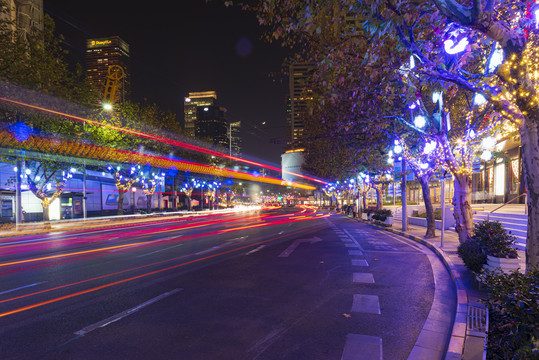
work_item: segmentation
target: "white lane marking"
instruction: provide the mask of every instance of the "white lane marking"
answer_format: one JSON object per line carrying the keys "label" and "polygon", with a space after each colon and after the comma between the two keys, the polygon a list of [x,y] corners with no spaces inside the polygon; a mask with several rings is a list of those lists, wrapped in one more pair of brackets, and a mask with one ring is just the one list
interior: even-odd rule
{"label": "white lane marking", "polygon": [[244,236],[240,237],[231,239],[224,241],[227,243],[233,242],[241,240],[248,238],[248,236]]}
{"label": "white lane marking", "polygon": [[[402,237],[399,237],[393,234],[384,232],[384,235],[388,236],[398,241],[402,241]],[[412,247],[421,252],[423,252],[422,248],[418,245],[413,243],[409,243],[407,242],[406,244]]]}
{"label": "white lane marking", "polygon": [[195,253],[195,255],[202,255],[216,250],[222,247],[220,246],[215,246],[213,247],[208,249]]}
{"label": "white lane marking", "polygon": [[349,250],[348,252],[350,256],[362,256],[365,254],[360,250]]}
{"label": "white lane marking", "polygon": [[382,343],[382,339],[379,337],[355,334],[348,334],[346,340],[341,360],[383,360]]}
{"label": "white lane marking", "polygon": [[280,235],[284,233],[284,231],[282,231],[277,234]]}
{"label": "white lane marking", "polygon": [[177,288],[171,291],[164,293],[141,304],[137,306],[127,310],[108,318],[88,326],[74,333],[75,335],[82,336],[96,329],[106,326],[134,313],[143,308],[167,297],[176,293],[182,290]]}
{"label": "white lane marking", "polygon": [[342,230],[349,236],[349,237],[357,246],[361,251],[365,251],[364,250],[357,240],[345,229]]}
{"label": "white lane marking", "polygon": [[6,294],[12,292],[26,288],[31,287],[44,283],[45,282],[39,282],[31,284],[16,288],[8,290],[1,292],[0,291],[0,295]]}
{"label": "white lane marking", "polygon": [[267,245],[260,245],[260,246],[246,253],[245,255],[250,255],[264,248]]}
{"label": "white lane marking", "polygon": [[153,254],[168,250],[177,247],[185,245],[183,244],[178,244],[176,245],[162,249],[140,255],[137,256],[137,258],[138,258]]}
{"label": "white lane marking", "polygon": [[353,273],[353,282],[356,283],[360,283],[371,284],[375,283],[372,273]]}
{"label": "white lane marking", "polygon": [[321,241],[323,240],[317,237],[312,237],[314,238],[304,239],[299,239],[295,241],[285,250],[277,257],[287,257],[302,243],[309,242],[307,243],[313,244]]}
{"label": "white lane marking", "polygon": [[378,296],[374,295],[367,295],[355,294],[353,297],[352,312],[367,313],[377,314],[381,314],[380,309],[379,300]]}
{"label": "white lane marking", "polygon": [[367,261],[368,260],[360,259],[352,259],[352,266],[364,266],[368,267],[369,265]]}

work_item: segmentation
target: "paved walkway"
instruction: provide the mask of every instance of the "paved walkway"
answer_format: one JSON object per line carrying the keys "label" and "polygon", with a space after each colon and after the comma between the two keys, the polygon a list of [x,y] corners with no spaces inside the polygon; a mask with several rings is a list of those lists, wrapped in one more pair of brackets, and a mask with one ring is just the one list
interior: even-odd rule
{"label": "paved walkway", "polygon": [[[397,219],[391,228],[382,227],[367,221],[356,219],[357,220],[406,237],[423,244],[430,248],[441,258],[451,275],[457,290],[457,307],[450,341],[445,358],[449,359],[482,360],[484,341],[483,337],[471,335],[467,326],[468,312],[468,307],[479,303],[481,298],[487,296],[477,286],[472,274],[465,266],[457,253],[457,248],[459,244],[457,232],[451,231],[444,231],[443,248],[441,243],[440,230],[436,231],[436,237],[429,239],[424,238],[426,228],[417,226],[408,226],[406,231],[402,231],[402,222]],[[424,359],[430,360],[428,349],[435,349],[437,344],[432,341],[428,342],[428,335],[429,325],[426,323],[408,360]],[[420,338],[427,335],[427,341]]]}

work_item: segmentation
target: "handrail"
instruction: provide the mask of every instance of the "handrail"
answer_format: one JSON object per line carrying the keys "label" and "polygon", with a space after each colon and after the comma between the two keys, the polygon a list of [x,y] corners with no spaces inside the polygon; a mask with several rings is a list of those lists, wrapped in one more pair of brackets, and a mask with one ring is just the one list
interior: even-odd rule
{"label": "handrail", "polygon": [[489,219],[490,214],[494,212],[508,204],[513,202],[514,201],[519,199],[520,197],[528,195],[526,194],[528,193],[523,193],[517,197],[505,203],[491,211],[487,214],[487,222]]}

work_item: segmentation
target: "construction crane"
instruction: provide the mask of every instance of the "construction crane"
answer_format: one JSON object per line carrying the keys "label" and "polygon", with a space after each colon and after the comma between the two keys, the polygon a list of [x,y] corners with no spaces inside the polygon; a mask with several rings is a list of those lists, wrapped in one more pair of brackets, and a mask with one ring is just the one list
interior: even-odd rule
{"label": "construction crane", "polygon": [[119,81],[125,77],[125,71],[121,66],[117,65],[112,65],[108,67],[108,72],[103,99],[103,105],[106,110],[111,110],[113,105],[116,101],[118,97],[118,91],[122,84],[122,83]]}

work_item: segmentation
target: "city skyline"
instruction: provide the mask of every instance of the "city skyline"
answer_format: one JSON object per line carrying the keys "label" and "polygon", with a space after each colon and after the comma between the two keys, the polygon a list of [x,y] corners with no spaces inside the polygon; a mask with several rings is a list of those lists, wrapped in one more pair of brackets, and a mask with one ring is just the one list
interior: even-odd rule
{"label": "city skyline", "polygon": [[153,7],[144,12],[144,19],[140,13],[129,15],[130,8],[122,1],[107,5],[102,1],[94,2],[90,5],[69,2],[62,0],[44,0],[44,11],[50,14],[56,22],[57,32],[65,37],[64,45],[68,48],[72,60],[83,63],[84,47],[88,38],[97,37],[119,36],[130,45],[132,73],[132,86],[133,100],[154,102],[161,107],[176,113],[178,121],[182,121],[184,99],[189,92],[215,90],[220,94],[220,102],[227,108],[230,121],[242,121],[243,152],[247,156],[253,156],[267,162],[280,163],[280,155],[284,150],[286,134],[286,95],[288,91],[288,80],[284,78],[270,78],[269,73],[279,73],[286,51],[276,44],[268,44],[260,39],[263,29],[259,27],[254,15],[235,8],[227,8],[222,3],[189,2],[177,13],[164,13],[157,7]]}

